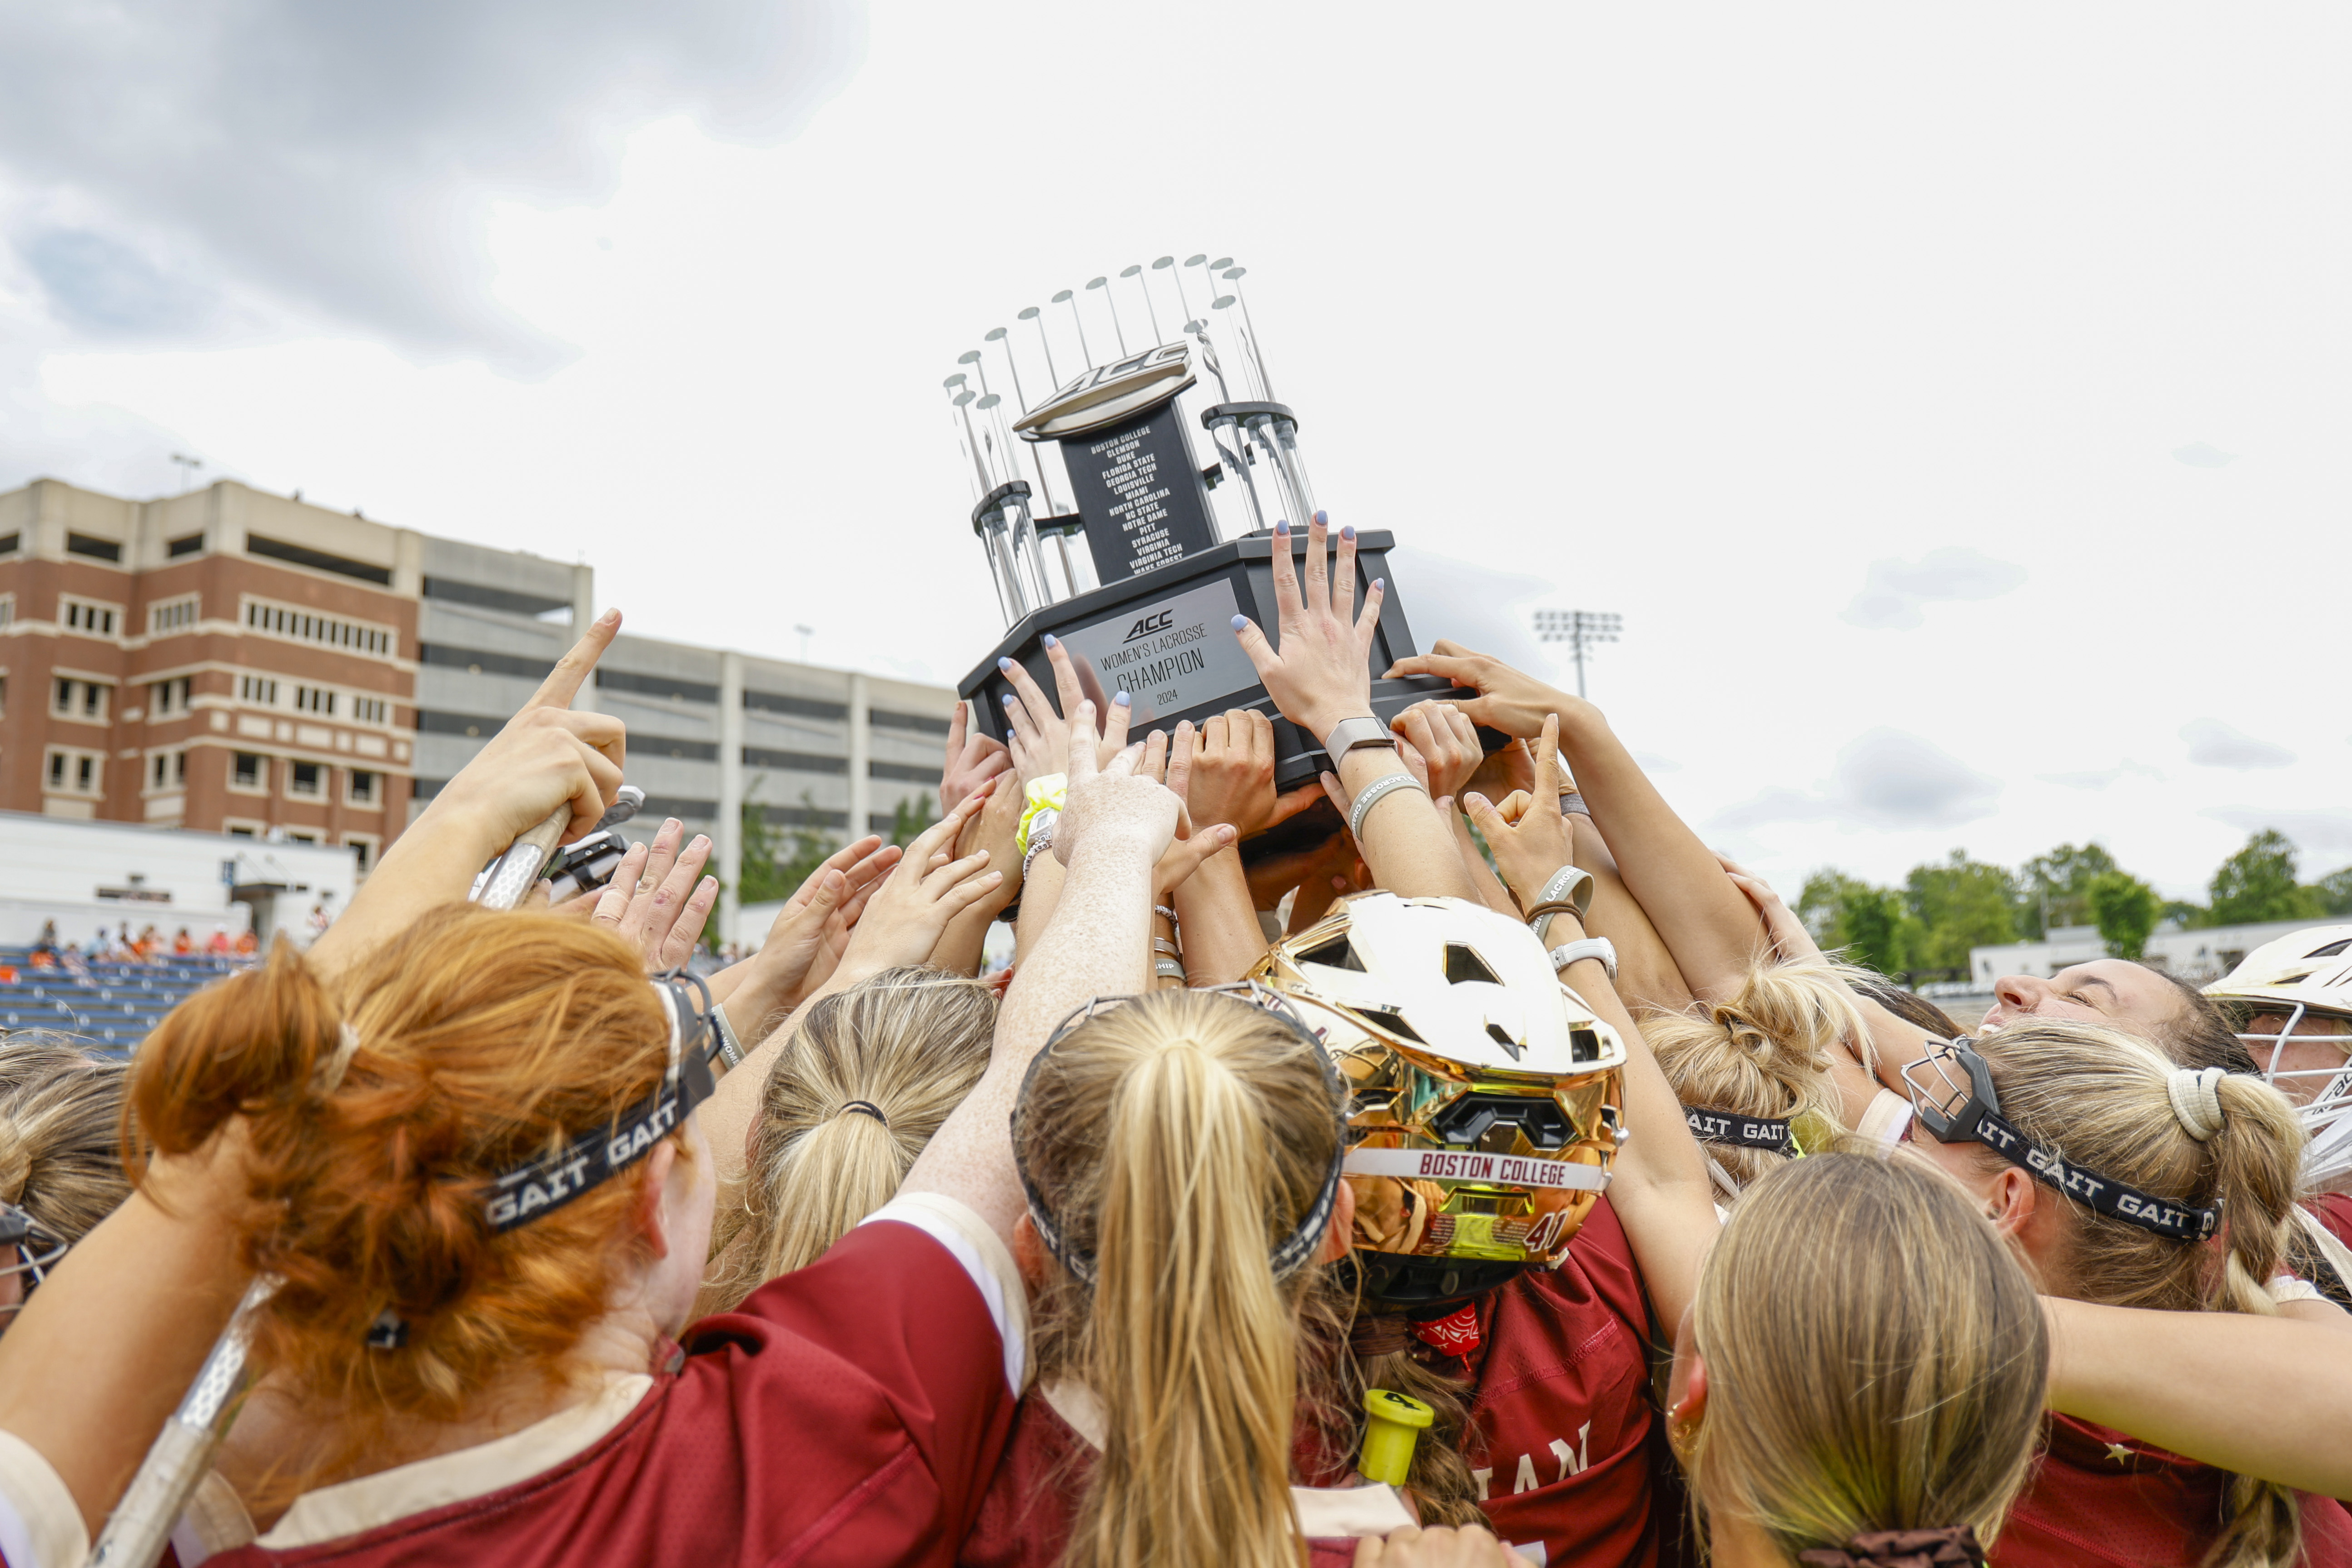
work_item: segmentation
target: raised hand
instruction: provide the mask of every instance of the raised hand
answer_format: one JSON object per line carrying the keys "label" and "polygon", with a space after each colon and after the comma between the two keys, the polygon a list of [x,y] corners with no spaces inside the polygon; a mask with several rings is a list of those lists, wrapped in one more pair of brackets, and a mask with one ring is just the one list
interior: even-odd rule
{"label": "raised hand", "polygon": [[1094,704],[1081,700],[1068,721],[1066,741],[1068,761],[1068,795],[1054,836],[1052,849],[1056,859],[1066,868],[1081,849],[1115,851],[1121,847],[1140,846],[1147,858],[1154,861],[1174,838],[1182,803],[1160,783],[1139,772],[1145,747],[1125,743],[1131,711],[1128,704],[1115,702],[1102,731],[1103,742],[1113,749],[1108,762],[1098,762],[1095,748],[1087,743],[1095,734]]}
{"label": "raised hand", "polygon": [[1303,591],[1293,559],[1288,523],[1276,523],[1271,558],[1280,643],[1278,650],[1247,616],[1235,616],[1233,625],[1242,646],[1282,713],[1319,739],[1342,719],[1370,715],[1369,656],[1384,593],[1384,581],[1372,582],[1360,616],[1354,609],[1356,542],[1353,527],[1341,529],[1336,563],[1326,563],[1326,514],[1318,512],[1308,529]]}
{"label": "raised hand", "polygon": [[[1066,719],[1083,702],[1092,706],[1085,692],[1085,678],[1058,640],[1048,635],[1042,641],[1055,672],[1058,704],[1048,699],[1022,664],[1009,658],[1000,659],[1000,669],[1015,689],[1003,698],[1012,742],[1012,761],[1024,784],[1039,777],[1066,773],[1073,732]],[[1125,743],[1123,721],[1120,742],[1114,746],[1106,735],[1099,739],[1095,752],[1098,762],[1106,762]],[[1123,691],[1109,706],[1124,710],[1127,706]]]}
{"label": "raised hand", "polygon": [[968,736],[967,704],[961,700],[954,704],[947,740],[940,790],[940,812],[943,816],[998,773],[1013,766],[1006,746],[971,726]]}
{"label": "raised hand", "polygon": [[990,868],[991,853],[984,848],[960,859],[949,856],[966,823],[984,808],[987,794],[969,797],[914,840],[892,874],[862,897],[865,904],[851,924],[848,944],[827,984],[833,989],[898,965],[924,963],[930,955],[950,921],[964,909],[988,896],[1005,879],[1003,872]]}
{"label": "raised hand", "polygon": [[569,707],[622,624],[617,610],[601,616],[556,666],[530,700],[437,795],[412,826],[394,842],[343,914],[310,949],[309,962],[325,974],[408,927],[420,911],[462,899],[482,864],[562,808],[569,814],[562,837],[567,841],[593,829],[618,793],[625,757],[625,727],[610,715],[575,711]]}
{"label": "raised hand", "polygon": [[1474,698],[1451,700],[1451,704],[1477,723],[1527,740],[1539,734],[1546,715],[1564,712],[1575,700],[1490,656],[1479,654],[1448,639],[1439,639],[1431,653],[1398,660],[1387,672],[1391,678],[1417,675],[1437,675],[1476,692]]}
{"label": "raised hand", "polygon": [[1275,743],[1271,720],[1259,709],[1235,709],[1205,720],[1196,731],[1188,721],[1177,725],[1168,777],[1171,788],[1184,795],[1191,821],[1198,827],[1222,823],[1233,826],[1243,839],[1283,821],[1313,805],[1319,796],[1319,787],[1312,784],[1278,795],[1275,787]]}
{"label": "raised hand", "polygon": [[440,792],[403,842],[430,823],[442,831],[460,819],[501,847],[545,819],[556,805],[569,802],[572,813],[562,838],[565,843],[593,829],[616,796],[625,760],[625,726],[609,715],[574,710],[569,706],[619,629],[620,612],[608,609],[556,665],[532,697]]}
{"label": "raised hand", "polygon": [[1545,716],[1536,749],[1533,792],[1514,793],[1497,806],[1475,792],[1465,796],[1464,807],[1485,838],[1503,879],[1524,908],[1555,873],[1573,860],[1570,826],[1557,799],[1566,775],[1559,761],[1557,716]]}
{"label": "raised hand", "polygon": [[698,878],[713,847],[708,837],[698,835],[681,850],[682,824],[674,818],[666,820],[651,846],[633,845],[598,900],[591,921],[637,948],[649,973],[658,973],[681,966],[692,953],[719,891],[716,877]]}
{"label": "raised hand", "polygon": [[1424,700],[1405,710],[1390,726],[1404,742],[1406,765],[1419,777],[1433,797],[1457,796],[1486,759],[1473,721],[1448,704],[1435,700]]}

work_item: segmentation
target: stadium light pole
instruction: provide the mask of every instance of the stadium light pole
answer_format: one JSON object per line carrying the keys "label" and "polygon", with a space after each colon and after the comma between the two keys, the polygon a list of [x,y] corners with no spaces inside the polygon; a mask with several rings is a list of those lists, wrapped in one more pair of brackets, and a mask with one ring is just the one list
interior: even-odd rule
{"label": "stadium light pole", "polygon": [[1534,629],[1540,643],[1568,642],[1575,666],[1579,699],[1586,698],[1585,662],[1587,649],[1600,644],[1619,642],[1622,616],[1614,613],[1599,613],[1578,610],[1537,609],[1534,617]]}
{"label": "stadium light pole", "polygon": [[180,493],[184,494],[194,471],[204,468],[203,460],[195,457],[175,453],[171,455],[170,460],[181,468],[182,474]]}

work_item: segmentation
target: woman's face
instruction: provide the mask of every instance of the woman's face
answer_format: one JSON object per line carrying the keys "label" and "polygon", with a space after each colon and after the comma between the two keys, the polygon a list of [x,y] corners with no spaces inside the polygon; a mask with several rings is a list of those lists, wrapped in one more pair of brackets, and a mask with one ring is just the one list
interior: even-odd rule
{"label": "woman's face", "polygon": [[2182,999],[2169,980],[2141,964],[2126,960],[2103,959],[2068,967],[2047,979],[2028,975],[2007,976],[1996,982],[1996,1004],[1987,1012],[1978,1032],[1984,1034],[2021,1016],[2076,1019],[2116,1026],[2141,1035],[2172,1023],[2183,1008]]}
{"label": "woman's face", "polygon": [[[2244,1035],[2274,1037],[2269,1043],[2249,1038],[2246,1043],[2256,1067],[2267,1074],[2288,1075],[2274,1078],[2274,1087],[2297,1105],[2310,1102],[2326,1087],[2331,1075],[2344,1068],[2352,1054],[2352,1017],[2309,1012],[2295,1019],[2290,1007],[2256,1011],[2244,1024]],[[2274,1039],[2292,1021],[2294,1032],[2282,1043]]]}

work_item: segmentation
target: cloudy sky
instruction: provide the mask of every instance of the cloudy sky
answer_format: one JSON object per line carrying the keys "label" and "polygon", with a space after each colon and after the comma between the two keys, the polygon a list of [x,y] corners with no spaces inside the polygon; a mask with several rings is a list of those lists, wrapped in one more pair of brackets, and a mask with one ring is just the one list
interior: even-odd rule
{"label": "cloudy sky", "polygon": [[135,496],[176,489],[175,451],[222,475],[424,530],[592,562],[636,630],[796,657],[806,624],[817,660],[952,681],[999,633],[938,387],[958,353],[1050,292],[1162,254],[1232,253],[1334,519],[1396,531],[1414,628],[1540,657],[1524,628],[1538,605],[1618,610],[1626,633],[1590,670],[1592,689],[1686,816],[1789,889],[1819,864],[1884,879],[1957,846],[2004,862],[2094,837],[2170,894],[2190,894],[2252,826],[2287,830],[2311,875],[2352,859],[2352,700],[2344,696],[2352,326],[2352,13],[2317,5],[1492,7],[854,5],[808,0],[320,6],[262,0],[194,8],[131,0],[0,14],[0,489],[41,475]]}

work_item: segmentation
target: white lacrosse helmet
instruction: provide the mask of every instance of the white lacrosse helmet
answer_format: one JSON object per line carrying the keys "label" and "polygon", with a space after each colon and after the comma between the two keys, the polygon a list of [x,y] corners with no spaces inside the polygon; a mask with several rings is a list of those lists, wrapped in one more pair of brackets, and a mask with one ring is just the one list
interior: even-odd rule
{"label": "white lacrosse helmet", "polygon": [[2280,1047],[2300,1039],[2344,1054],[2345,1060],[2314,1068],[2282,1068],[2283,1052],[2274,1048],[2263,1078],[2295,1100],[2311,1141],[2305,1152],[2304,1179],[2315,1186],[2352,1173],[2352,1032],[2328,1032],[2338,1020],[2352,1027],[2352,923],[2309,928],[2271,942],[2249,953],[2229,974],[2206,988],[2206,995],[2237,1011],[2241,1026],[2254,1015],[2284,1014],[2284,1021],[2275,1032],[2241,1033],[2238,1038],[2251,1047]]}
{"label": "white lacrosse helmet", "polygon": [[1622,1132],[1623,1042],[1555,973],[1541,942],[1520,921],[1465,900],[1372,894],[1349,899],[1316,925],[1273,948],[1251,973],[1290,1003],[1334,1058],[1349,1088],[1349,1149],[1342,1169],[1357,1194],[1356,1260],[1367,1296],[1401,1308],[1429,1309],[1484,1293],[1526,1268],[1556,1264],[1605,1185]]}

